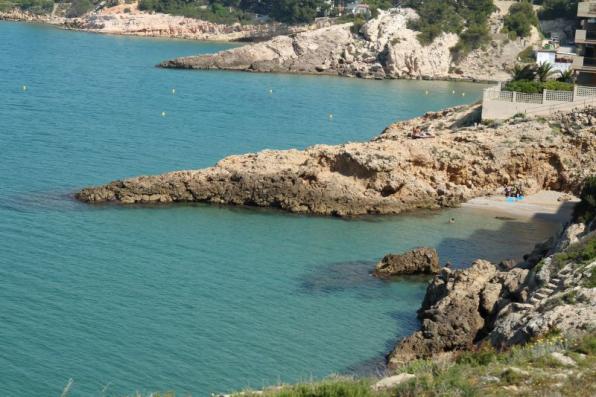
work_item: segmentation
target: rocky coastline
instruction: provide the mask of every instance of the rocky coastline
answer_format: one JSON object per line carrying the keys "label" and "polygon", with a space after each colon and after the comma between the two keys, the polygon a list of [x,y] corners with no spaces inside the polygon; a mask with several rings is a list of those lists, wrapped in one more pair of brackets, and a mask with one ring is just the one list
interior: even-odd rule
{"label": "rocky coastline", "polygon": [[408,21],[419,17],[413,9],[399,8],[388,12],[381,12],[379,16],[369,21],[356,31],[352,23],[342,24],[290,35],[281,35],[267,41],[213,54],[178,58],[162,62],[159,66],[166,68],[199,69],[204,70],[215,69],[253,72],[315,74],[374,79],[415,79],[480,81],[484,82],[504,80],[509,77],[507,71],[517,62],[518,54],[529,46],[539,44],[541,40],[536,29],[529,38],[512,40],[502,37],[503,10],[495,11],[490,20],[490,30],[493,38],[490,45],[473,51],[456,62],[450,50],[460,40],[456,34],[443,33],[428,45],[422,45],[417,38],[418,32],[408,28]]}
{"label": "rocky coastline", "polygon": [[575,337],[596,328],[596,290],[592,273],[596,271],[596,259],[592,254],[576,254],[585,248],[590,253],[596,241],[596,220],[588,224],[580,222],[568,224],[560,234],[537,246],[522,262],[504,261],[496,265],[484,260],[476,260],[470,268],[461,270],[443,269],[430,283],[418,314],[422,329],[400,341],[388,356],[388,362],[391,368],[398,368],[412,360],[439,356],[443,354],[469,350],[486,343],[500,349],[524,344],[543,336],[555,329],[568,337]]}
{"label": "rocky coastline", "polygon": [[256,42],[244,46],[214,54],[178,58],[162,62],[158,66],[166,68],[233,70],[237,71],[311,74],[376,79],[416,79],[485,82],[503,81],[509,77],[507,72],[517,61],[519,53],[531,45],[538,45],[541,40],[536,28],[529,38],[510,40],[501,34],[505,10],[498,9],[491,17],[489,23],[492,39],[489,45],[473,51],[455,62],[450,50],[459,40],[457,35],[444,33],[427,46],[420,44],[416,32],[407,27],[408,20],[417,18],[416,12],[407,8],[400,8],[381,13],[356,30],[352,23],[334,24],[328,20],[311,24],[291,26],[278,23],[242,24],[225,25],[186,17],[140,11],[136,3],[103,8],[75,18],[66,18],[64,8],[57,3],[51,13],[36,14],[16,9],[0,12],[0,20],[42,23],[67,29],[106,34],[232,42]]}
{"label": "rocky coastline", "polygon": [[16,9],[0,12],[0,20],[47,24],[65,29],[105,34],[147,37],[185,39],[191,40],[233,42],[238,41],[257,41],[266,40],[281,34],[292,34],[320,27],[315,25],[308,25],[290,26],[279,23],[247,24],[236,23],[232,25],[220,24],[187,17],[139,11],[137,3],[120,5],[106,8],[77,17],[70,18],[65,16],[59,5],[55,6],[53,12],[46,14],[37,14]]}
{"label": "rocky coastline", "polygon": [[[87,203],[149,204],[191,202],[270,207],[292,212],[322,215],[351,216],[370,214],[394,214],[419,208],[453,207],[472,198],[499,192],[504,184],[520,184],[527,195],[543,189],[577,193],[583,180],[596,172],[596,129],[592,128],[596,110],[590,109],[568,114],[555,114],[547,119],[533,119],[515,118],[499,124],[478,124],[480,105],[458,107],[430,113],[416,119],[395,123],[370,141],[333,146],[319,145],[303,150],[270,150],[225,158],[212,167],[199,170],[178,171],[156,176],[147,176],[115,181],[106,185],[86,188],[76,193],[76,198]],[[432,131],[433,138],[413,139],[411,135],[415,127]]]}

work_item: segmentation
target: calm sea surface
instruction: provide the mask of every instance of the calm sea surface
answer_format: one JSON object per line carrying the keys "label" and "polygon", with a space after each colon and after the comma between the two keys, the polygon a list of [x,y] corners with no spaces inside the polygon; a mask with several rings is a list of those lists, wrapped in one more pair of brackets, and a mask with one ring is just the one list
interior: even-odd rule
{"label": "calm sea surface", "polygon": [[[371,138],[391,122],[478,99],[483,86],[440,82],[367,81],[322,77],[160,70],[152,66],[165,58],[224,50],[230,45],[105,36],[63,31],[41,26],[0,22],[0,393],[4,396],[58,396],[70,378],[74,380],[69,396],[120,396],[131,393],[172,390],[201,397],[216,392],[322,377],[332,373],[371,371],[398,338],[417,327],[415,312],[424,293],[424,283],[410,280],[381,282],[367,276],[375,261],[385,253],[427,244],[438,248],[443,259],[465,266],[478,257],[520,256],[556,228],[545,220],[528,223],[502,220],[465,209],[395,217],[344,220],[292,215],[266,210],[182,205],[155,209],[82,205],[69,197],[78,188],[129,176],[209,166],[224,156],[268,148],[302,148],[317,143],[337,143]],[[447,223],[453,215],[458,223]]]}

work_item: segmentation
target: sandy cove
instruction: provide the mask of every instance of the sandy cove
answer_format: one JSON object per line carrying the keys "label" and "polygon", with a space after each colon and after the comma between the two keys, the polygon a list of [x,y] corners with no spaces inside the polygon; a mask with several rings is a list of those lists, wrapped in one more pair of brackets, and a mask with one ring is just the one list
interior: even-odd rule
{"label": "sandy cove", "polygon": [[474,198],[461,205],[465,208],[476,209],[502,216],[526,219],[547,216],[558,223],[565,224],[570,218],[574,206],[580,199],[570,194],[553,191],[542,190],[534,194],[526,196],[520,201],[515,201],[509,200],[502,194]]}

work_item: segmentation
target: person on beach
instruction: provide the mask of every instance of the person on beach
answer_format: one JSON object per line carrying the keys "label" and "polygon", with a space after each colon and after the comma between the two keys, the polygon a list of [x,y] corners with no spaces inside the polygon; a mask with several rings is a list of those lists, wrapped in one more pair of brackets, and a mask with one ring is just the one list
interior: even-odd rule
{"label": "person on beach", "polygon": [[505,197],[510,197],[511,193],[511,188],[507,185],[505,185],[504,188],[504,193]]}

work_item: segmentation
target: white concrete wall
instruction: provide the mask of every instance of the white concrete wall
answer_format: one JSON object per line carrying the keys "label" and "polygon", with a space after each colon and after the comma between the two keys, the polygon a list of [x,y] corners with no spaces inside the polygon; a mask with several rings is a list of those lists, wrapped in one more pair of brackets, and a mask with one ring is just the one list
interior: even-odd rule
{"label": "white concrete wall", "polygon": [[536,54],[536,62],[538,65],[544,63],[548,63],[555,64],[556,58],[556,54],[553,52],[545,52],[537,51]]}

